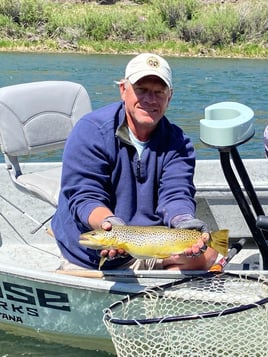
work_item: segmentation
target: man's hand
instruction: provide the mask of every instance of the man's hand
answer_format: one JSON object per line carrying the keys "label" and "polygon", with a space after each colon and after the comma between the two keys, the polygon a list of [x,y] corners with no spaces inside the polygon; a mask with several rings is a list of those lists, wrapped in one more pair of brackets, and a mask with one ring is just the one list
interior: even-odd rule
{"label": "man's hand", "polygon": [[210,237],[208,226],[206,223],[199,219],[195,218],[188,214],[183,214],[185,215],[178,215],[173,218],[171,222],[172,226],[177,229],[191,229],[200,231],[202,233],[201,237],[191,248],[187,248],[184,252],[187,257],[198,256],[202,253],[206,251],[207,247],[206,244],[208,241]]}

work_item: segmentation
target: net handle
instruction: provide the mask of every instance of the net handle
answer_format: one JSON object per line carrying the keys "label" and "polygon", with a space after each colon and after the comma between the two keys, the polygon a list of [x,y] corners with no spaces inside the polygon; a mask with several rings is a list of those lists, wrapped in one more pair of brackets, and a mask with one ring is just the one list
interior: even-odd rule
{"label": "net handle", "polygon": [[238,254],[244,246],[246,242],[246,240],[245,238],[241,238],[238,242],[232,244],[232,245],[226,257],[223,257],[215,264],[209,269],[209,272],[220,273],[218,272],[223,272],[223,271],[226,266],[236,254]]}

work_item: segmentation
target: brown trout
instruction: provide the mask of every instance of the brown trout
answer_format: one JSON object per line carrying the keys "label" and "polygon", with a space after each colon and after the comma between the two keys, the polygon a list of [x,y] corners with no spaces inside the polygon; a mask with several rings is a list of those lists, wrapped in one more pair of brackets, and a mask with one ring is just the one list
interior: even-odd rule
{"label": "brown trout", "polygon": [[[178,254],[182,254],[186,248],[190,248],[194,244],[201,238],[201,232],[196,230],[167,228],[163,226],[113,226],[111,230],[107,231],[102,229],[92,231],[82,234],[79,241],[80,244],[89,248],[101,250],[102,249],[122,249],[132,256],[139,259],[156,258],[163,259]],[[226,256],[228,251],[228,230],[220,230],[211,233],[211,237],[206,245],[211,247],[224,256]]]}

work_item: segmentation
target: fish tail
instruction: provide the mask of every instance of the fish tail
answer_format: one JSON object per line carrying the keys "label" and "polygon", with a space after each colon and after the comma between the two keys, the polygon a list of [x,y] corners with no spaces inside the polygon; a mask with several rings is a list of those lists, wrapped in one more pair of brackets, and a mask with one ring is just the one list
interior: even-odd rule
{"label": "fish tail", "polygon": [[228,252],[228,246],[229,234],[229,230],[227,229],[222,229],[224,230],[220,230],[212,232],[211,233],[211,239],[208,243],[209,246],[214,249],[219,253],[224,256],[227,256]]}

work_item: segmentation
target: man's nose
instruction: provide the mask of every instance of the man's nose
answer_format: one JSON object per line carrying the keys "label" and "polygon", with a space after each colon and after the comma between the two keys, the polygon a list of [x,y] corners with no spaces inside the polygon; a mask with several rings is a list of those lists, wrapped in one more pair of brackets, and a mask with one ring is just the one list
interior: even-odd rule
{"label": "man's nose", "polygon": [[148,102],[156,102],[156,94],[152,91],[148,91],[145,95],[144,99]]}

